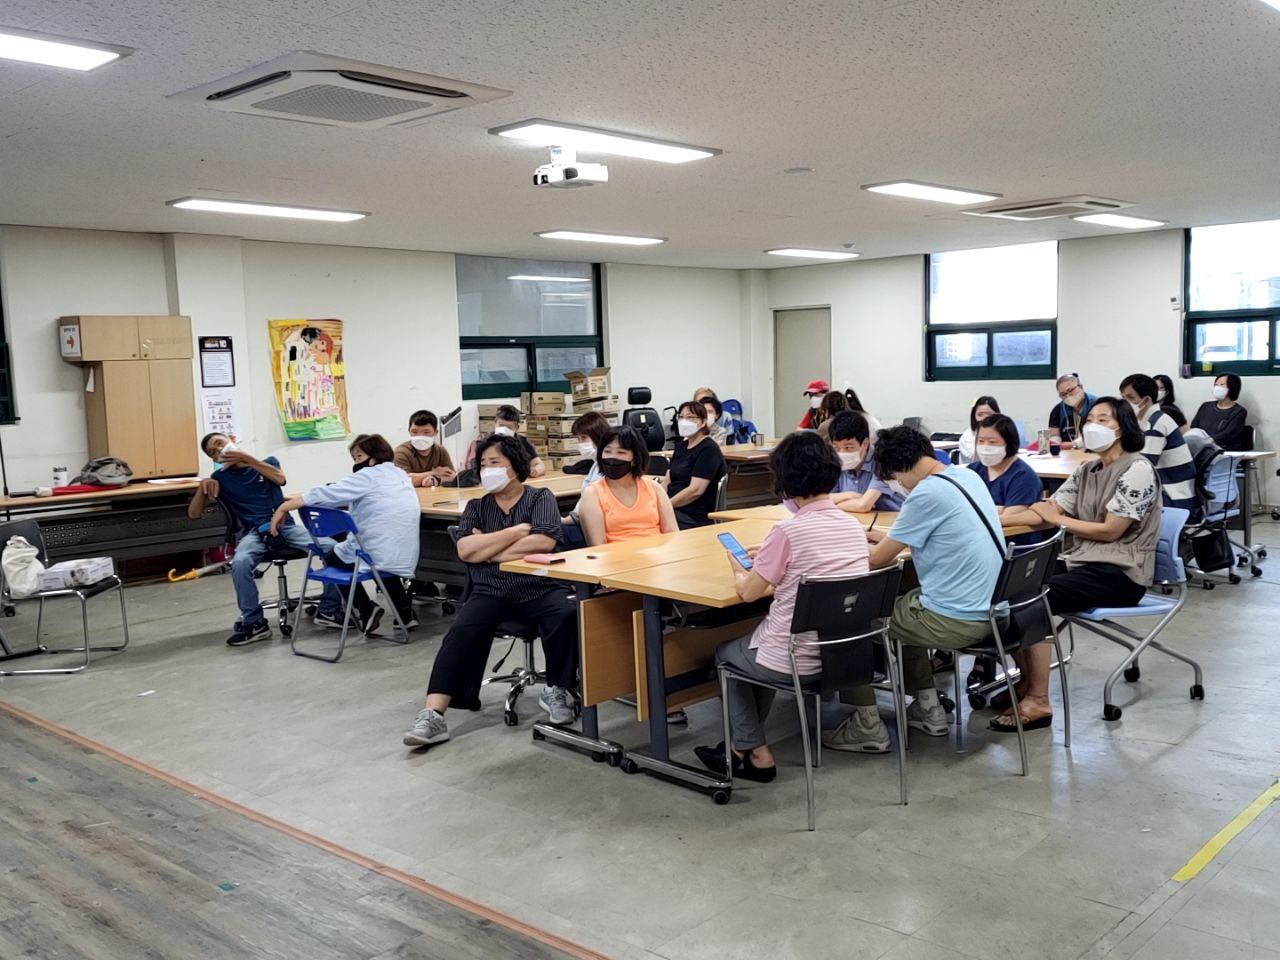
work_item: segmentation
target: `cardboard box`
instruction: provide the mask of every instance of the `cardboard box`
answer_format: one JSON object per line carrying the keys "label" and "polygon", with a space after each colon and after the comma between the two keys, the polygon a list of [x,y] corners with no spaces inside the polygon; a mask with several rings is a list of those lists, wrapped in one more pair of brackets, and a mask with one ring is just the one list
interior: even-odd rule
{"label": "cardboard box", "polygon": [[521,408],[524,413],[535,415],[564,415],[573,413],[573,394],[567,394],[548,392],[521,393]]}
{"label": "cardboard box", "polygon": [[581,458],[577,455],[573,456],[551,456],[548,460],[548,468],[554,470],[562,470],[578,462]]}
{"label": "cardboard box", "polygon": [[620,413],[621,409],[620,399],[616,394],[608,397],[578,401],[573,404],[575,413],[580,414],[590,411],[600,412],[606,414],[613,414]]}
{"label": "cardboard box", "polygon": [[478,417],[482,420],[488,419],[490,420],[495,419],[499,408],[506,404],[487,403],[477,405],[477,409]]}
{"label": "cardboard box", "polygon": [[537,456],[541,458],[549,456],[550,452],[546,443],[535,443],[532,444]]}
{"label": "cardboard box", "polygon": [[565,376],[570,384],[572,394],[575,401],[608,397],[610,393],[610,380],[609,375],[610,367],[598,367],[589,372],[577,371],[569,372]]}
{"label": "cardboard box", "polygon": [[40,573],[40,590],[44,591],[86,586],[100,581],[114,574],[114,565],[111,557],[101,557],[70,560],[52,565]]}
{"label": "cardboard box", "polygon": [[575,437],[550,437],[547,442],[551,454],[558,455],[579,454],[578,443]]}

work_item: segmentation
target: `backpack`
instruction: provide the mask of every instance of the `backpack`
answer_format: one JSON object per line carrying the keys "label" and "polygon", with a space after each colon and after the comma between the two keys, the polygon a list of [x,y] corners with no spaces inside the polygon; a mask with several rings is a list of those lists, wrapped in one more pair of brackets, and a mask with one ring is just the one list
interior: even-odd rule
{"label": "backpack", "polygon": [[82,469],[79,475],[74,478],[73,483],[98,486],[123,486],[129,483],[133,474],[131,469],[125,461],[115,457],[101,457],[91,459]]}

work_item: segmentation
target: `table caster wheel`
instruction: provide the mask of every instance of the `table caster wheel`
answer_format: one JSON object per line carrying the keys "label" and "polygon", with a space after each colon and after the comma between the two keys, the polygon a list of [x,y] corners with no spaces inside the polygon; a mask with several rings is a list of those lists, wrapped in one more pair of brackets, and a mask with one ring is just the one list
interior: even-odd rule
{"label": "table caster wheel", "polygon": [[956,705],[954,700],[944,695],[940,694],[939,701],[946,713],[950,714],[955,712]]}
{"label": "table caster wheel", "polygon": [[1260,577],[1263,571],[1260,567],[1252,566],[1250,571],[1252,577]]}
{"label": "table caster wheel", "polygon": [[639,770],[639,766],[630,758],[624,757],[620,759],[619,766],[623,773],[630,775],[636,774]]}
{"label": "table caster wheel", "polygon": [[1125,669],[1124,674],[1124,679],[1128,682],[1132,683],[1136,682],[1140,679],[1141,673],[1139,666],[1135,664]]}
{"label": "table caster wheel", "polygon": [[1104,720],[1111,721],[1119,720],[1122,714],[1122,709],[1111,704],[1106,704],[1104,707],[1103,716]]}
{"label": "table caster wheel", "polygon": [[616,768],[620,765],[621,759],[621,755],[614,753],[608,753],[607,758],[608,766]]}
{"label": "table caster wheel", "polygon": [[1215,589],[1216,585],[1214,582],[1205,580],[1202,585],[1204,590],[1211,590]]}
{"label": "table caster wheel", "polygon": [[606,754],[598,751],[594,751],[590,753],[590,757],[593,762],[600,763],[605,762],[606,758]]}
{"label": "table caster wheel", "polygon": [[535,727],[531,731],[532,739],[537,742],[545,741],[545,735]]}
{"label": "table caster wheel", "polygon": [[1193,684],[1190,689],[1190,699],[1202,701],[1205,699],[1205,692],[1203,686],[1200,684]]}
{"label": "table caster wheel", "polygon": [[519,718],[517,713],[513,710],[505,710],[503,716],[504,724],[510,727],[519,726]]}
{"label": "table caster wheel", "polygon": [[968,699],[970,705],[973,710],[982,710],[986,708],[988,704],[988,700],[986,696],[982,694],[969,694]]}
{"label": "table caster wheel", "polygon": [[281,624],[279,627],[282,636],[287,637],[291,636],[293,632],[292,626],[287,624]]}
{"label": "table caster wheel", "polygon": [[715,790],[711,795],[715,805],[727,805],[730,800],[730,792],[727,790]]}
{"label": "table caster wheel", "polygon": [[1280,509],[1273,509],[1271,512],[1271,518],[1274,520],[1280,520]]}

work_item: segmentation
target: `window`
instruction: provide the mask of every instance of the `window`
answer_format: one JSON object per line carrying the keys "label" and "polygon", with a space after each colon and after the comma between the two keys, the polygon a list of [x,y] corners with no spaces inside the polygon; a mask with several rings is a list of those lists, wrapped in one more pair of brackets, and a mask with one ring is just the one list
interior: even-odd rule
{"label": "window", "polygon": [[531,390],[569,392],[565,373],[603,365],[603,346],[600,327],[599,269],[597,264],[468,256],[455,257],[463,391],[463,399],[511,397]]}
{"label": "window", "polygon": [[1277,341],[1277,325],[1280,321],[1280,220],[1193,228],[1186,233],[1185,301],[1187,312],[1183,358],[1195,374],[1215,376],[1224,372],[1243,374],[1280,374],[1280,345]]}
{"label": "window", "polygon": [[935,254],[926,258],[926,380],[1011,379],[1052,379],[1055,374],[1058,262],[1056,241]]}

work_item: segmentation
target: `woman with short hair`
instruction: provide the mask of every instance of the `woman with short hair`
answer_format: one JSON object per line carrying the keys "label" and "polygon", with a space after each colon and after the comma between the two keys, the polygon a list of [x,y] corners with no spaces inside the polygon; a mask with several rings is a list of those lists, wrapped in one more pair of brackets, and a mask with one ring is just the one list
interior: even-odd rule
{"label": "woman with short hair", "polygon": [[590,546],[664,533],[671,533],[678,529],[674,510],[666,492],[654,479],[645,475],[649,452],[643,438],[632,426],[609,430],[602,438],[597,464],[603,479],[585,488],[579,506],[579,522]]}
{"label": "woman with short hair", "polygon": [[1234,451],[1250,450],[1252,446],[1250,432],[1247,427],[1248,410],[1237,402],[1242,388],[1241,378],[1232,372],[1216,376],[1212,390],[1214,399],[1202,404],[1191,421],[1191,428],[1204,430],[1223,450]]}

